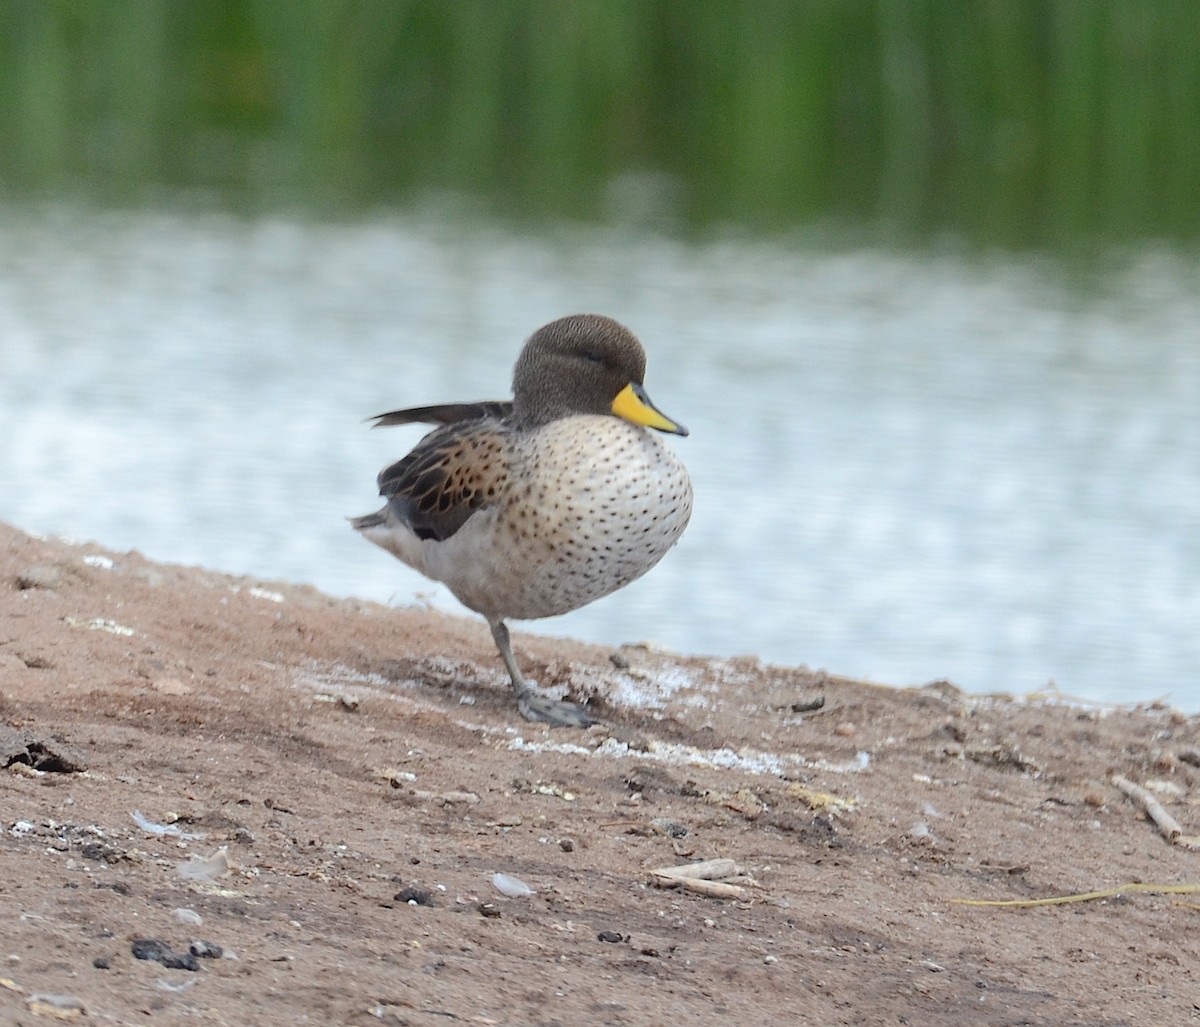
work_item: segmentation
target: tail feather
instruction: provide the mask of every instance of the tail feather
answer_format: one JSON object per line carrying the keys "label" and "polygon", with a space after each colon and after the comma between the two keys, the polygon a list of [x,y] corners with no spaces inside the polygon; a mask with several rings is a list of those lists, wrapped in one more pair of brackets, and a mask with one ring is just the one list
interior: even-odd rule
{"label": "tail feather", "polygon": [[383,526],[386,522],[387,506],[371,514],[350,518],[350,523],[353,529],[361,532],[373,528]]}

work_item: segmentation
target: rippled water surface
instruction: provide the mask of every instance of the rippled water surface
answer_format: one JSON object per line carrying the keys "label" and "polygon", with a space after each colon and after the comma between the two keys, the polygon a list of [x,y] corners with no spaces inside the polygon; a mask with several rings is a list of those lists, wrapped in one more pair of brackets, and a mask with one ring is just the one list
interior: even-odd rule
{"label": "rippled water surface", "polygon": [[419,428],[368,432],[363,417],[398,406],[507,396],[511,363],[530,330],[563,313],[594,309],[626,321],[649,350],[648,392],[693,435],[671,441],[689,465],[697,492],[695,519],[680,545],[652,574],[604,601],[535,629],[612,643],[648,639],[690,653],[743,654],[904,685],[946,677],[971,690],[1032,691],[1052,681],[1069,694],[1121,702],[1159,697],[1200,710],[1200,272],[1185,260],[1147,253],[1086,291],[1072,290],[1050,264],[733,241],[693,244],[581,230],[536,236],[420,215],[385,215],[364,224],[245,223],[219,216],[10,210],[0,222],[0,517],[31,530],[87,538],[161,559],[312,583],[334,593],[456,609],[454,599],[353,534],[343,517],[376,508],[374,474],[419,438]]}

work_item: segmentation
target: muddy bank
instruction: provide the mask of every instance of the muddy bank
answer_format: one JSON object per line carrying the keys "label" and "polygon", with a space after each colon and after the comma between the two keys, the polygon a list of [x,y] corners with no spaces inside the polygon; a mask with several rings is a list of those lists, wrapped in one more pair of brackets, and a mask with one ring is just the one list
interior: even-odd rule
{"label": "muddy bank", "polygon": [[[0,914],[0,1020],[257,1024],[656,1024],[679,1018],[713,1024],[1166,1024],[1199,1018],[1197,896],[1137,892],[1089,903],[1026,909],[957,906],[952,898],[1031,899],[1139,882],[1200,883],[1200,854],[1171,843],[1111,782],[1116,773],[1151,787],[1186,835],[1199,833],[1200,722],[1166,707],[1114,709],[966,696],[947,683],[901,691],[748,660],[701,660],[629,645],[615,650],[515,633],[519,657],[540,685],[590,702],[603,723],[584,733],[533,727],[518,718],[486,625],[471,619],[329,598],[311,589],[150,563],[137,555],[37,538],[0,524]],[[728,892],[661,879],[653,869],[723,859]]]}

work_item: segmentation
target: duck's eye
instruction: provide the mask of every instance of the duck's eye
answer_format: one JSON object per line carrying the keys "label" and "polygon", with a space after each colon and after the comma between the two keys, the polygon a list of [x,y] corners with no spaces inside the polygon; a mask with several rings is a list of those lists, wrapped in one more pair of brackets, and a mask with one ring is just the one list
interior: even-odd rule
{"label": "duck's eye", "polygon": [[603,357],[597,350],[583,350],[581,356],[590,363],[603,363]]}

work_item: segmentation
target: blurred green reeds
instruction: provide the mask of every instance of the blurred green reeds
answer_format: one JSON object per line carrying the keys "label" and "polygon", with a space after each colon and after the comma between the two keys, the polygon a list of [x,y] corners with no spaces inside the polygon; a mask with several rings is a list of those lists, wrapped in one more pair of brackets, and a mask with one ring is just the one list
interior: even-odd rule
{"label": "blurred green reeds", "polygon": [[236,208],[365,209],[438,189],[474,195],[504,215],[575,219],[660,218],[687,232],[728,224],[773,233],[835,222],[902,238],[956,234],[986,246],[1056,248],[1156,238],[1193,242],[1200,236],[1200,4],[1193,0],[292,0],[0,0],[0,183],[7,192],[38,195],[84,194],[126,204],[196,191]]}

